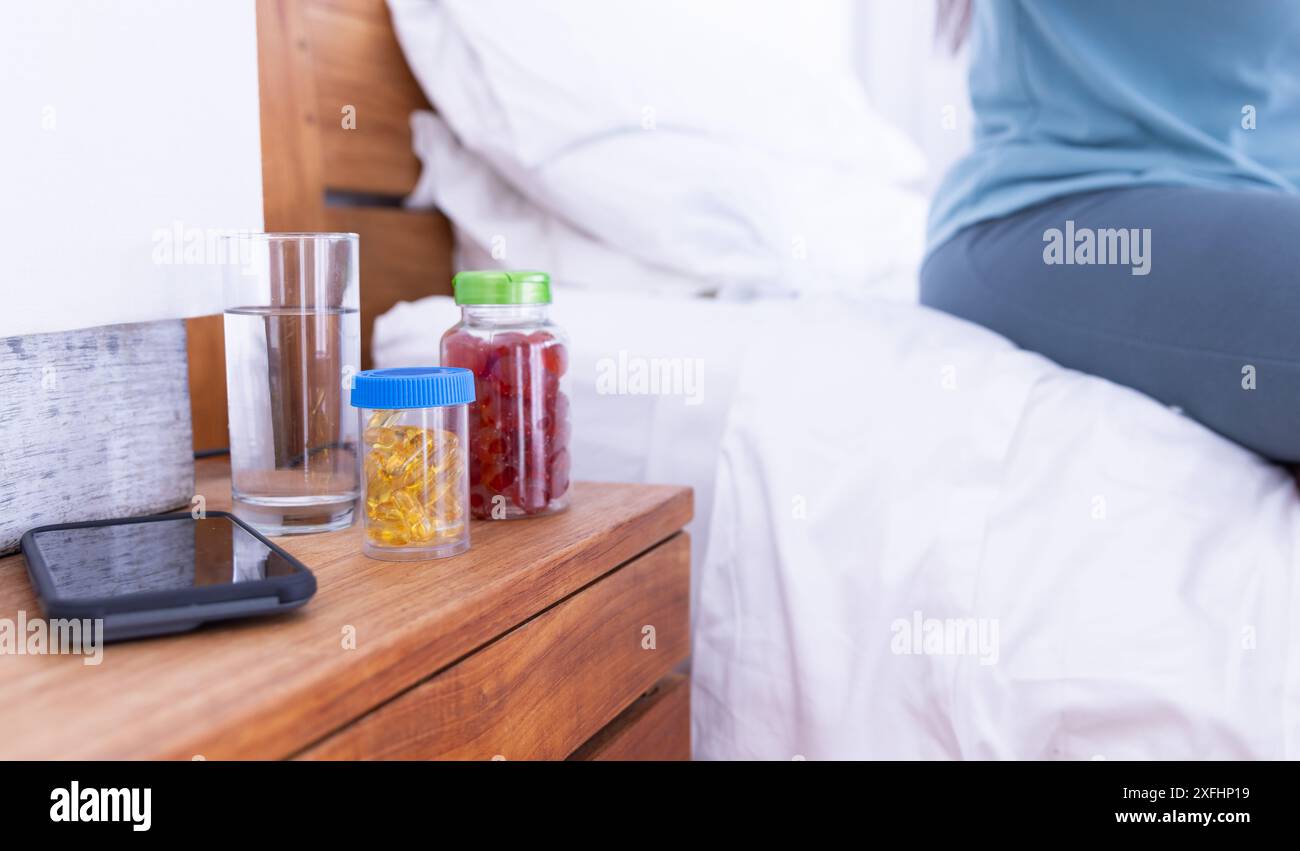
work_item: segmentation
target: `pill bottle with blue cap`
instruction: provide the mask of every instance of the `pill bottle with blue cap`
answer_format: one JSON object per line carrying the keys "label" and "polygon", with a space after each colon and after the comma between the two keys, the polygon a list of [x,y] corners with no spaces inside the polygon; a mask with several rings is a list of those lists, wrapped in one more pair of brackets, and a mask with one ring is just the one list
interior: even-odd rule
{"label": "pill bottle with blue cap", "polygon": [[361,371],[353,379],[350,404],[360,412],[362,483],[363,553],[380,560],[411,561],[449,557],[466,551],[470,544],[467,412],[475,397],[474,375],[466,369],[445,367],[420,367]]}

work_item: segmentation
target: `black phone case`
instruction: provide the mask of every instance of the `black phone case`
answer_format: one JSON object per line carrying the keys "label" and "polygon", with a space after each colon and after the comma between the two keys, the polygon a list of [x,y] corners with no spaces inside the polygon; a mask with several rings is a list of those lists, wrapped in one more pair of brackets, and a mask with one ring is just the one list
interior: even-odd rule
{"label": "black phone case", "polygon": [[226,518],[249,533],[296,568],[295,572],[286,576],[173,591],[141,592],[101,598],[64,598],[56,595],[54,581],[35,538],[41,532],[186,519],[193,519],[189,513],[180,512],[131,518],[49,525],[28,530],[22,537],[21,545],[30,577],[46,619],[103,619],[103,641],[113,641],[188,631],[208,622],[281,612],[300,607],[316,592],[316,578],[305,565],[230,512],[208,511],[205,516]]}

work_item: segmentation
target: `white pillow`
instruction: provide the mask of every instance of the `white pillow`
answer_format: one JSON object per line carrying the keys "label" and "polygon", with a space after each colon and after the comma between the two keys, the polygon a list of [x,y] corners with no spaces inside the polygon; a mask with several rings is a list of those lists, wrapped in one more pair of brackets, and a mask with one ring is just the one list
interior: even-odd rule
{"label": "white pillow", "polygon": [[683,276],[666,267],[644,263],[578,230],[564,219],[538,207],[501,178],[482,159],[463,148],[437,114],[419,110],[410,116],[414,148],[423,165],[420,178],[406,203],[413,207],[436,207],[451,219],[455,230],[458,268],[537,268],[547,270],[555,282],[563,287],[586,289],[614,289],[656,295],[710,295],[711,285],[699,278]]}
{"label": "white pillow", "polygon": [[[413,71],[462,146],[482,159],[521,196],[571,233],[642,264],[740,292],[787,292],[864,286],[917,262],[926,202],[908,187],[923,175],[922,160],[902,135],[870,111],[854,76],[849,48],[851,9],[841,0],[804,4],[767,0],[692,2],[685,0],[555,0],[541,5],[504,0],[389,0],[397,33]],[[459,222],[479,233],[494,223],[485,220]]]}

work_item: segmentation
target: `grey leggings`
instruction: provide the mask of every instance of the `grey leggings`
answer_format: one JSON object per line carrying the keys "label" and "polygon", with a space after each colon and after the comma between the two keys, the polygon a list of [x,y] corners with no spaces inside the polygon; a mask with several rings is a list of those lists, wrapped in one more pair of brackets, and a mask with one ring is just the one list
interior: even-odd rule
{"label": "grey leggings", "polygon": [[1130,386],[1187,414],[1227,437],[1270,458],[1291,463],[1300,462],[1300,197],[1261,191],[1237,191],[1165,186],[1094,192],[1061,198],[1007,217],[970,226],[934,250],[922,268],[921,302],[992,329],[1024,348],[1040,352],[1060,364]]}

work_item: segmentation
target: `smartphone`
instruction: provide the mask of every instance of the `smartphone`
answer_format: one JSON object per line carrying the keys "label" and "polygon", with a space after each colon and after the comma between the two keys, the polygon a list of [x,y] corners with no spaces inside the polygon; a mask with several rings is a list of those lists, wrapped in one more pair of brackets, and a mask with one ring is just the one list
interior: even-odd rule
{"label": "smartphone", "polygon": [[305,565],[230,513],[213,511],[198,519],[186,513],[46,526],[29,530],[20,540],[29,575],[47,619],[102,620],[102,640],[110,641],[187,631],[207,622],[282,612],[302,606],[316,592],[316,578]]}

